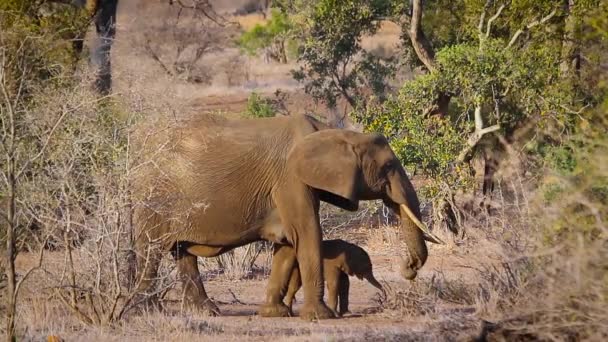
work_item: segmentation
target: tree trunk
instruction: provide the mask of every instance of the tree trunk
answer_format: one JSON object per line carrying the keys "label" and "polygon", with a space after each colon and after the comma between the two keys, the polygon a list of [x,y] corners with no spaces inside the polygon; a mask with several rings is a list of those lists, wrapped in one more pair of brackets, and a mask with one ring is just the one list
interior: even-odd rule
{"label": "tree trunk", "polygon": [[492,147],[486,147],[484,154],[484,176],[483,181],[482,192],[484,196],[491,196],[494,189],[494,175],[498,169],[499,163],[496,157],[496,153]]}
{"label": "tree trunk", "polygon": [[575,0],[564,0],[564,11],[565,15],[564,22],[564,31],[561,55],[562,57],[562,61],[560,65],[560,72],[563,78],[569,75],[574,75],[578,76],[580,71],[581,61],[580,50],[577,44],[578,32],[580,25],[576,16],[571,13],[575,5]]}
{"label": "tree trunk", "polygon": [[97,76],[95,83],[95,88],[100,94],[105,95],[111,91],[112,84],[111,65],[111,47],[115,37],[116,31],[116,16],[118,0],[106,0],[100,2],[96,12],[94,20],[96,28],[97,37],[97,41],[93,49],[93,62],[96,66]]}
{"label": "tree trunk", "polygon": [[[437,69],[434,50],[430,42],[422,30],[422,15],[423,11],[422,0],[411,0],[411,19],[404,16],[401,19],[400,25],[404,26],[404,30],[408,35],[418,58],[431,73]],[[429,115],[437,115],[446,116],[451,98],[450,94],[440,93],[435,101],[435,105],[429,110]]]}
{"label": "tree trunk", "polygon": [[426,67],[429,71],[433,71],[436,69],[435,60],[435,53],[430,43],[424,33],[421,26],[422,16],[422,0],[412,0],[411,19],[409,33],[410,40],[419,59]]}

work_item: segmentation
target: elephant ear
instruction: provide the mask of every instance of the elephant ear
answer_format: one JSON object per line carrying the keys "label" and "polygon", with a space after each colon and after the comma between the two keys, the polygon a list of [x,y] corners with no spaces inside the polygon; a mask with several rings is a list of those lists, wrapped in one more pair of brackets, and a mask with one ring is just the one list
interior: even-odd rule
{"label": "elephant ear", "polygon": [[354,211],[358,209],[357,186],[360,176],[360,169],[358,165],[358,160],[353,147],[345,138],[346,131],[331,129],[312,133],[296,144],[288,156],[288,164],[290,171],[294,173],[299,180],[313,188],[319,190],[319,198],[323,201],[330,203],[346,210]]}

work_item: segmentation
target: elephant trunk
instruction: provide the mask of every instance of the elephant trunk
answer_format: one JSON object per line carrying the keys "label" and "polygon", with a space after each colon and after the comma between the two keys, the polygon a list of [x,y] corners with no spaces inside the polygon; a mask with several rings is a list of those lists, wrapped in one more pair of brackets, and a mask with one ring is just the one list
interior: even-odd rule
{"label": "elephant trunk", "polygon": [[408,248],[408,257],[402,262],[401,269],[401,273],[403,277],[409,280],[413,280],[417,276],[417,272],[426,262],[428,255],[428,251],[422,232],[414,222],[407,214],[401,205],[399,207],[399,213],[401,220],[401,225],[403,237]]}
{"label": "elephant trunk", "polygon": [[381,284],[379,282],[374,276],[372,272],[369,272],[369,273],[365,275],[365,279],[372,285],[384,293],[385,291]]}
{"label": "elephant trunk", "polygon": [[[425,263],[428,256],[428,252],[425,239],[434,242],[440,242],[424,225],[421,221],[420,207],[418,198],[413,186],[402,168],[389,177],[389,181],[387,195],[389,199],[384,202],[400,216],[403,237],[408,249],[408,256],[403,262],[401,268],[402,276],[407,279],[412,280],[417,276],[417,272]],[[427,237],[423,236],[426,232]]]}

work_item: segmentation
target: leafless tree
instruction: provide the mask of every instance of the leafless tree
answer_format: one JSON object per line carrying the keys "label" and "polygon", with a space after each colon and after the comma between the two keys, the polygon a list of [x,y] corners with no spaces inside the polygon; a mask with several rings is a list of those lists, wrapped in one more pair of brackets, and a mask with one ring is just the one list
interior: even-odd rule
{"label": "leafless tree", "polygon": [[137,39],[145,52],[151,58],[170,76],[182,78],[189,82],[200,83],[205,83],[209,81],[210,77],[208,68],[200,63],[205,54],[218,50],[226,39],[226,29],[216,23],[216,19],[212,20],[206,15],[201,15],[196,7],[186,6],[181,3],[183,7],[179,7],[170,11],[171,15],[163,15],[162,19],[146,25],[144,36]]}

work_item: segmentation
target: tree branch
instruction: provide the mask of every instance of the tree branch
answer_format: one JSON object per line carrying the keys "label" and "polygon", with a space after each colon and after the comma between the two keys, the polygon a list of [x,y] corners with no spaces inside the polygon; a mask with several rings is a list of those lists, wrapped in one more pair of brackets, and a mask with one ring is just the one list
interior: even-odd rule
{"label": "tree branch", "polygon": [[475,131],[469,138],[467,142],[467,146],[461,152],[457,158],[457,162],[466,162],[469,158],[470,153],[472,152],[475,147],[479,142],[484,135],[498,130],[500,129],[500,125],[497,124],[483,129],[480,131]]}
{"label": "tree branch", "polygon": [[56,289],[56,293],[58,297],[64,305],[68,307],[77,317],[79,319],[84,323],[87,325],[91,325],[93,324],[93,320],[82,312],[77,306],[73,306],[64,296],[59,290],[60,289]]}
{"label": "tree branch", "polygon": [[490,18],[487,23],[486,32],[485,34],[486,38],[489,37],[490,32],[491,30],[491,26],[494,20],[496,20],[500,15],[503,10],[506,6],[505,4],[504,4],[500,6],[495,15]]}
{"label": "tree branch", "polygon": [[434,51],[430,43],[421,28],[422,10],[422,0],[412,0],[412,15],[410,25],[409,35],[411,42],[418,57],[430,72],[436,70],[436,65]]}
{"label": "tree branch", "polygon": [[169,76],[173,77],[175,76],[173,73],[165,64],[160,58],[156,52],[151,48],[150,43],[150,39],[147,39],[145,44],[144,45],[145,50],[149,53],[153,60],[155,60],[161,67]]}
{"label": "tree branch", "polygon": [[475,109],[474,121],[475,123],[475,130],[467,140],[467,145],[461,152],[457,158],[457,162],[464,162],[468,160],[470,154],[481,139],[485,135],[497,131],[502,127],[498,124],[484,128],[483,125],[483,120],[481,112],[481,105],[477,105]]}
{"label": "tree branch", "polygon": [[[45,153],[50,141],[58,127],[68,113],[73,112],[81,107],[86,103],[82,103],[77,106],[71,109],[64,111],[61,115],[56,121],[50,132],[48,133],[47,138],[39,152],[33,157],[26,161],[24,165],[21,168],[16,174],[15,179],[19,179],[21,175],[25,172],[30,165],[38,159]],[[110,96],[104,96],[92,101],[95,102],[99,102]]]}
{"label": "tree branch", "polygon": [[488,10],[492,2],[492,0],[487,0],[486,4],[485,4],[481,14],[478,26],[478,30],[480,34],[480,38],[483,31],[483,27],[487,13]]}
{"label": "tree branch", "polygon": [[521,34],[538,25],[543,24],[551,19],[557,12],[556,8],[553,11],[546,16],[539,20],[532,21],[532,22],[527,25],[523,28],[518,30],[513,36],[506,48],[510,48],[517,40]]}
{"label": "tree branch", "polygon": [[220,15],[214,10],[212,4],[207,0],[192,0],[192,4],[187,4],[182,0],[169,0],[169,4],[172,5],[175,3],[179,6],[184,9],[189,9],[201,14],[215,23],[223,27],[227,23],[232,24],[236,23],[228,20],[224,17]]}
{"label": "tree branch", "polygon": [[43,243],[41,244],[38,255],[38,260],[36,265],[27,270],[23,277],[16,283],[14,295],[16,300],[16,298],[20,291],[20,289],[24,281],[29,277],[32,272],[41,268],[42,266],[44,254],[45,246],[48,241],[51,235],[47,235]]}

